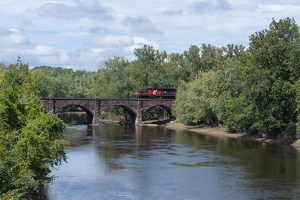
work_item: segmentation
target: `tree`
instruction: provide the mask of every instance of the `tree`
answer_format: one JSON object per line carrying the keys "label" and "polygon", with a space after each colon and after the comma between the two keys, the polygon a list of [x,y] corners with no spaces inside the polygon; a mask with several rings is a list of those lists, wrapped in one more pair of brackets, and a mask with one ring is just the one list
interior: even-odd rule
{"label": "tree", "polygon": [[169,74],[168,83],[169,81],[168,85],[170,85],[170,88],[178,88],[179,85],[181,80],[185,82],[189,82],[191,79],[191,72],[186,63],[186,61],[183,54],[175,53],[171,53],[169,56],[169,62],[165,63],[167,69],[166,70]]}
{"label": "tree", "polygon": [[191,45],[193,46],[190,46],[189,50],[184,52],[184,57],[185,55],[186,62],[190,69],[192,78],[195,79],[197,74],[198,70],[200,70],[200,48],[195,45]]}
{"label": "tree", "polygon": [[[294,19],[288,18],[276,22],[274,18],[268,29],[257,32],[250,36],[250,43],[248,61],[248,66],[244,67],[243,70],[245,81],[245,86],[243,98],[248,102],[243,112],[251,113],[252,118],[249,126],[242,129],[246,131],[263,132],[268,134],[268,136],[276,136],[284,132],[290,125],[295,125],[296,119],[296,114],[294,111],[296,108],[296,82],[300,74],[300,37],[299,28],[296,24]],[[230,106],[234,106],[234,103]]]}
{"label": "tree", "polygon": [[161,82],[159,81],[163,80],[160,77],[162,74],[161,68],[163,63],[164,63],[167,58],[167,54],[165,51],[159,52],[161,51],[156,50],[151,46],[144,45],[142,48],[138,48],[134,50],[134,54],[137,58],[137,60],[133,61],[131,65],[132,69],[131,73],[137,86],[142,87],[161,87]]}
{"label": "tree", "polygon": [[216,103],[213,107],[213,109],[217,116],[220,122],[225,122],[228,118],[228,116],[226,116],[226,107],[228,103],[228,101],[239,97],[239,95],[243,92],[244,86],[244,78],[242,74],[240,69],[242,64],[241,63],[237,58],[231,57],[233,58],[228,58],[226,63],[222,69],[216,71],[216,85],[215,90],[216,96],[218,96]]}
{"label": "tree", "polygon": [[223,64],[224,56],[223,57],[224,49],[225,48],[218,48],[212,45],[208,44],[209,45],[203,44],[202,43],[201,50],[201,57],[200,66],[201,66],[200,70],[202,71],[215,70],[219,69],[221,64]]}
{"label": "tree", "polygon": [[40,100],[37,96],[39,83],[34,75],[29,72],[28,64],[22,63],[19,58],[17,63],[9,65],[6,71],[0,78],[0,174],[0,198],[15,199],[29,199],[32,195],[37,193],[42,186],[49,183],[52,178],[48,176],[52,169],[63,161],[66,161],[66,154],[64,148],[65,142],[61,139],[64,128],[64,123],[56,116],[52,114],[45,114],[42,109],[42,104]]}
{"label": "tree", "polygon": [[245,55],[245,46],[241,45],[228,44],[225,48],[224,46],[224,50],[226,53],[226,57],[229,58],[235,58],[239,60]]}
{"label": "tree", "polygon": [[191,123],[203,123],[207,125],[216,125],[217,121],[216,115],[213,111],[213,107],[217,99],[214,92],[216,85],[216,79],[215,72],[210,71],[208,72],[199,72],[197,77],[194,81],[187,83],[182,82],[177,92],[177,96],[175,102],[175,108],[174,110],[177,118],[182,122],[186,124]]}

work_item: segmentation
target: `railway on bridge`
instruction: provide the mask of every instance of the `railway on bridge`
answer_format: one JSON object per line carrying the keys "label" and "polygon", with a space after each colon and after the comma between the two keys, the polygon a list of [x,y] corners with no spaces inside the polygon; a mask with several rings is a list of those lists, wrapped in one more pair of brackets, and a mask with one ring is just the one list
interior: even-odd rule
{"label": "railway on bridge", "polygon": [[172,107],[174,103],[175,99],[148,99],[126,98],[69,98],[47,97],[42,97],[41,99],[44,105],[45,112],[49,113],[51,111],[55,114],[60,110],[67,106],[72,105],[77,106],[84,110],[87,114],[88,118],[88,124],[95,125],[99,125],[99,117],[102,112],[106,109],[112,106],[120,106],[127,110],[130,116],[129,123],[138,125],[142,123],[142,117],[144,112],[151,108],[155,106],[160,106],[164,108],[168,113],[170,117],[172,114]]}

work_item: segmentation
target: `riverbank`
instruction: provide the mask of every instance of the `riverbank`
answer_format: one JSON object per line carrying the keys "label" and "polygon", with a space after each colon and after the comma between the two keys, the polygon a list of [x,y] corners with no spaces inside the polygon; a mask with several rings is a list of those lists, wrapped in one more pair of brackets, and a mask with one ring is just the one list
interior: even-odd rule
{"label": "riverbank", "polygon": [[[281,145],[286,145],[294,147],[298,149],[300,149],[300,140],[291,144],[286,141],[281,140],[277,139],[269,139],[261,137],[252,136],[245,133],[232,133],[228,132],[225,128],[213,127],[194,126],[190,126],[178,123],[176,123],[173,121],[168,120],[164,120],[162,121],[143,121],[141,125],[142,126],[163,126],[170,129],[185,130],[198,133],[212,136],[217,137],[218,137],[241,138],[265,143],[271,143]],[[100,120],[100,122],[105,123],[119,123],[119,121],[107,120]]]}
{"label": "riverbank", "polygon": [[146,121],[142,123],[142,126],[163,126],[170,129],[186,130],[189,131],[212,136],[219,137],[239,138],[257,141],[258,142],[271,143],[281,145],[287,145],[300,149],[300,144],[298,139],[298,141],[291,144],[286,141],[281,140],[277,139],[269,139],[261,137],[252,136],[245,133],[232,133],[228,132],[225,128],[214,127],[214,128],[210,127],[196,126],[190,126],[178,123],[174,123],[173,121],[166,120],[164,121]]}

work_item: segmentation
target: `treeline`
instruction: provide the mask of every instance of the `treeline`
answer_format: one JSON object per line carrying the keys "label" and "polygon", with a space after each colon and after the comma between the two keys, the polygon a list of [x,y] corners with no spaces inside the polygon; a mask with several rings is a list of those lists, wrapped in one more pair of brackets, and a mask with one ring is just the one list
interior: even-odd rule
{"label": "treeline", "polygon": [[200,70],[200,65],[198,65],[198,73],[194,80],[187,83],[182,83],[179,87],[175,110],[179,120],[185,123],[191,122],[196,123],[203,123],[213,125],[224,124],[229,130],[236,131],[243,131],[255,134],[260,134],[267,137],[285,139],[296,139],[299,125],[297,118],[299,114],[299,106],[300,44],[299,28],[293,19],[287,18],[277,22],[273,20],[268,29],[263,30],[255,33],[250,36],[249,48],[238,57],[229,57],[217,69],[213,69],[208,71]]}

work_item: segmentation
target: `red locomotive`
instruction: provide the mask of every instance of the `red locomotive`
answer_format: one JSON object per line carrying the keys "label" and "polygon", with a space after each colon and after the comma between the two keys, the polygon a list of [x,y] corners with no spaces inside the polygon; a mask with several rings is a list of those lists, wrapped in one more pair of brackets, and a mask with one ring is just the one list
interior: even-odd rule
{"label": "red locomotive", "polygon": [[135,95],[134,93],[135,98],[167,98],[172,99],[176,97],[176,94],[177,90],[173,88],[142,88],[136,92],[135,91]]}

